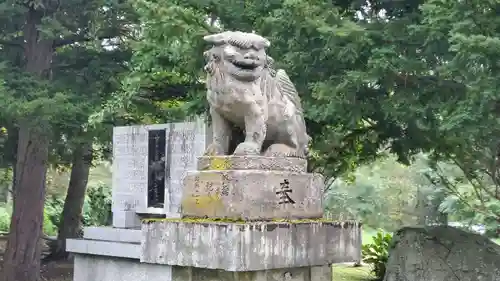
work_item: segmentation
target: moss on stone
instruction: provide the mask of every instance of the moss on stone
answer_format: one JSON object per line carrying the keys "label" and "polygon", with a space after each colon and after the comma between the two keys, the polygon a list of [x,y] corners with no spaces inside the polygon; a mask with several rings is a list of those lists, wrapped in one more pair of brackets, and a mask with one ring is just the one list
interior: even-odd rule
{"label": "moss on stone", "polygon": [[314,219],[277,219],[257,221],[247,221],[240,219],[218,218],[145,218],[141,220],[145,223],[160,222],[166,222],[189,223],[232,223],[236,224],[251,223],[267,223],[271,222],[280,223],[289,223],[293,224],[306,223],[318,223],[322,222],[329,223],[342,223],[335,221],[331,220],[322,218]]}

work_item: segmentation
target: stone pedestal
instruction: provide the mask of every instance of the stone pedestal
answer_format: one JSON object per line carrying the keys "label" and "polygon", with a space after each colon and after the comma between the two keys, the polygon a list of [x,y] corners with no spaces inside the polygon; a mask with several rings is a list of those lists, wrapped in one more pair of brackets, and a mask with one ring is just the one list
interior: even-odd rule
{"label": "stone pedestal", "polygon": [[355,222],[347,222],[339,223],[320,220],[277,222],[249,222],[245,223],[229,222],[216,222],[209,220],[178,221],[166,219],[167,220],[152,220],[143,222],[140,260],[145,263],[162,264],[239,272],[256,271],[284,268],[298,268],[320,266],[359,260],[360,256],[359,246],[361,242],[360,231],[360,225]]}
{"label": "stone pedestal", "polygon": [[137,281],[158,280],[173,281],[280,281],[284,280],[301,281],[330,281],[332,277],[331,263],[358,262],[361,258],[361,226],[355,222],[332,222],[322,218],[323,177],[306,172],[307,163],[304,159],[263,157],[258,156],[246,157],[225,156],[221,157],[200,157],[197,162],[198,171],[189,171],[184,179],[180,213],[178,218],[143,219],[139,230],[107,227],[86,228],[83,239],[67,239],[67,250],[75,255],[74,281]]}
{"label": "stone pedestal", "polygon": [[215,280],[276,281],[286,280],[309,281],[313,280],[330,281],[332,277],[331,264],[360,261],[361,227],[357,222],[333,222],[322,219],[323,176],[307,173],[307,163],[305,159],[278,157],[246,156],[221,156],[215,157],[199,157],[198,162],[198,171],[191,171],[185,176],[180,219],[143,219],[140,260],[144,264],[164,265],[182,269],[171,275],[174,280]]}
{"label": "stone pedestal", "polygon": [[251,156],[242,157],[234,156],[225,156],[223,157],[200,157],[198,167],[204,170],[188,172],[184,180],[184,187],[181,212],[183,217],[209,218],[216,218],[251,221],[279,219],[290,219],[321,218],[323,215],[322,198],[324,186],[324,178],[319,174],[306,173],[307,162],[303,159],[296,158]]}
{"label": "stone pedestal", "polygon": [[117,259],[113,260],[100,256],[87,256],[77,255],[75,259],[75,265],[80,265],[75,268],[74,281],[150,281],[154,280],[169,281],[285,281],[332,281],[331,266],[325,266],[281,269],[277,269],[258,271],[234,272],[219,270],[213,270],[201,268],[140,263],[136,260],[128,259]]}

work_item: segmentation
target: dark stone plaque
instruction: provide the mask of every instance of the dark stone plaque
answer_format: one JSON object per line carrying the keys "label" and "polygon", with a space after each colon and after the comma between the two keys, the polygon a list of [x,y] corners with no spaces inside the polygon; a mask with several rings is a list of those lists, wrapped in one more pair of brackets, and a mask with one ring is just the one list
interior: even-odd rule
{"label": "dark stone plaque", "polygon": [[166,130],[149,130],[148,135],[149,140],[148,144],[148,207],[160,208],[164,208],[165,192],[166,168]]}

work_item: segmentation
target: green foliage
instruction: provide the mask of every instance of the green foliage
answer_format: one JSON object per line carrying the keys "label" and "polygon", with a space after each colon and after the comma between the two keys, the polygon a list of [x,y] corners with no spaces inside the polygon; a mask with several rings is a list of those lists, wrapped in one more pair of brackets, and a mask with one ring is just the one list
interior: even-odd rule
{"label": "green foliage", "polygon": [[[0,207],[0,232],[9,232],[10,228],[12,209],[12,204],[2,204]],[[57,226],[50,220],[54,215],[50,207],[44,210],[43,233],[50,236],[57,236]]]}
{"label": "green foliage", "polygon": [[8,232],[10,228],[11,215],[12,211],[12,207],[11,205],[3,204],[0,207],[0,231],[4,232]]}
{"label": "green foliage", "polygon": [[87,191],[87,199],[84,205],[84,209],[83,220],[85,226],[99,226],[108,225],[112,215],[111,208],[111,197],[110,188],[101,184],[97,186],[90,186]]}
{"label": "green foliage", "polygon": [[[179,118],[179,109],[189,109],[189,113],[202,112],[206,107],[202,81],[203,50],[207,48],[201,37],[213,31],[235,29],[257,32],[271,39],[270,55],[275,58],[278,67],[283,67],[297,86],[304,105],[309,132],[313,139],[310,167],[330,177],[341,175],[377,158],[382,148],[396,154],[402,163],[409,163],[411,157],[421,151],[429,151],[442,144],[443,138],[439,137],[442,111],[458,100],[464,100],[463,84],[430,75],[440,64],[435,55],[447,54],[441,47],[426,43],[432,33],[420,23],[420,12],[417,8],[418,2],[402,6],[394,1],[370,1],[372,11],[363,10],[361,2],[345,1],[189,1],[164,0],[159,2],[135,1],[135,7],[145,28],[133,46],[132,73],[124,80],[125,89],[110,103],[123,111],[119,104],[125,104],[129,112],[140,112],[151,116],[150,120]],[[154,105],[155,101],[178,98],[184,101],[183,106],[165,110]],[[384,8],[387,18],[382,18],[379,13]]]}
{"label": "green foliage", "polygon": [[[88,187],[83,210],[82,222],[84,226],[101,226],[108,225],[111,218],[111,199],[110,188],[102,184],[94,186],[93,185]],[[46,201],[45,208],[45,214],[47,219],[50,223],[49,227],[54,226],[56,232],[60,221],[62,212],[64,205],[64,201],[63,197],[57,196],[52,196]]]}
{"label": "green foliage", "polygon": [[56,228],[59,227],[60,223],[61,215],[63,210],[64,204],[64,199],[60,197],[52,196],[51,197],[46,199],[45,205],[45,209],[44,218],[49,221],[51,225],[55,226]]}
{"label": "green foliage", "polygon": [[363,244],[362,249],[363,262],[371,265],[374,275],[381,281],[384,277],[386,269],[386,264],[388,260],[389,254],[389,249],[392,239],[392,235],[388,233],[384,233],[383,231],[379,230],[375,236],[373,236],[373,242],[370,244]]}
{"label": "green foliage", "polygon": [[[121,88],[123,75],[128,72],[128,64],[131,54],[127,40],[134,34],[137,17],[129,1],[85,1],[76,0],[69,2],[46,5],[35,5],[40,10],[35,12],[22,2],[0,1],[0,25],[3,29],[0,33],[0,97],[3,102],[0,105],[0,127],[6,127],[8,131],[7,143],[4,134],[0,133],[0,161],[1,166],[11,167],[16,159],[15,155],[17,145],[16,132],[20,121],[28,121],[52,136],[49,162],[53,165],[68,165],[71,160],[72,150],[84,140],[102,144],[96,147],[106,150],[110,137],[110,130],[114,122],[119,124],[123,119],[115,118],[94,127],[88,125],[89,116],[99,110],[108,99],[112,99],[111,93]],[[53,48],[46,53],[36,45],[33,51],[39,65],[47,57],[51,63],[49,68],[40,75],[29,74],[23,51],[29,35],[37,36],[53,43]],[[34,13],[41,16],[34,34],[24,32],[28,21],[25,18]]]}
{"label": "green foliage", "polygon": [[353,219],[362,221],[364,225],[375,228],[381,228],[392,232],[404,225],[415,224],[417,214],[415,209],[418,184],[417,180],[420,161],[408,167],[397,162],[395,157],[386,157],[378,160],[369,165],[361,166],[347,177],[339,178],[328,187],[325,199],[325,210],[326,214],[337,220]]}
{"label": "green foliage", "polygon": [[435,194],[444,193],[445,197],[439,207],[441,211],[450,215],[450,219],[461,222],[465,225],[482,224],[486,226],[487,234],[491,236],[497,236],[500,216],[500,200],[486,191],[490,189],[493,190],[497,187],[488,175],[481,175],[479,170],[473,177],[468,178],[461,167],[455,164],[451,164],[446,162],[433,163],[426,175],[433,183],[434,187],[434,194],[430,194],[435,197]]}
{"label": "green foliage", "polygon": [[51,220],[47,210],[45,208],[44,212],[43,231],[44,234],[51,236],[57,236],[58,228],[58,226],[54,224]]}

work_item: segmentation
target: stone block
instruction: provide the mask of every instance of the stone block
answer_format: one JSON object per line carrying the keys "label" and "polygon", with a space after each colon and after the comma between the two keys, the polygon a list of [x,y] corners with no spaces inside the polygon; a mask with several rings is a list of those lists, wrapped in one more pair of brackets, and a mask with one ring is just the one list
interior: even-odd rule
{"label": "stone block", "polygon": [[235,223],[211,222],[207,220],[199,220],[199,222],[188,222],[167,220],[143,221],[142,229],[143,235],[141,246],[141,262],[213,269],[220,269],[228,271],[251,271],[284,268],[319,266],[336,263],[358,261],[361,253],[361,226],[355,222],[345,222],[341,223],[331,222],[259,222]]}
{"label": "stone block", "polygon": [[124,243],[112,241],[103,241],[84,239],[67,239],[66,244],[66,251],[73,253],[86,254],[106,256],[114,257],[133,258],[137,259],[140,257],[140,253],[141,245],[138,243]]}
{"label": "stone block", "polygon": [[222,218],[250,220],[321,218],[323,214],[322,200],[324,185],[322,176],[318,174],[309,174],[286,171],[238,170],[210,170],[206,171],[190,171],[185,178],[181,213],[183,217],[212,218]]}
{"label": "stone block", "polygon": [[112,223],[113,227],[120,228],[140,228],[141,224],[140,219],[136,212],[134,211],[113,211]]}
{"label": "stone block", "polygon": [[276,269],[258,271],[236,272],[232,272],[220,270],[215,270],[199,268],[185,267],[173,267],[172,281],[317,281],[332,280],[332,269],[330,265],[324,265],[326,266],[314,267],[302,267],[298,268]]}
{"label": "stone block", "polygon": [[113,196],[112,207],[113,211],[133,211],[137,207],[143,208],[146,207],[147,177],[148,134],[147,126],[127,126],[123,127],[113,127],[113,134],[112,195]]}
{"label": "stone block", "polygon": [[183,179],[188,171],[196,169],[197,162],[197,158],[203,154],[208,143],[207,140],[209,133],[209,129],[202,118],[198,118],[193,122],[171,123],[168,136],[168,146],[166,158],[167,164],[165,203],[165,214],[172,214],[179,213],[182,199]]}
{"label": "stone block", "polygon": [[265,170],[288,171],[299,173],[307,173],[307,161],[306,159],[291,157],[274,157],[252,156],[203,156],[198,158],[198,164],[197,166],[198,170]]}
{"label": "stone block", "polygon": [[197,118],[192,122],[114,127],[113,132],[112,202],[112,211],[135,211],[141,214],[163,214],[174,218],[179,212],[183,185],[182,181],[187,171],[196,169],[197,159],[204,152],[209,134],[209,129],[202,118]]}
{"label": "stone block", "polygon": [[130,229],[107,227],[84,227],[84,234],[83,238],[85,239],[98,240],[119,242],[126,243],[135,243],[139,244],[141,241],[141,229]]}
{"label": "stone block", "polygon": [[151,264],[141,263],[137,260],[98,256],[94,256],[77,254],[75,257],[74,276],[74,281],[149,281],[153,280],[170,281],[332,281],[332,271],[331,266],[308,267],[244,272],[231,272],[219,270]]}
{"label": "stone block", "polygon": [[74,268],[73,281],[144,281],[157,280],[172,281],[172,267],[163,265],[142,264],[136,259],[128,259],[105,256],[99,256],[76,254],[74,261]]}

